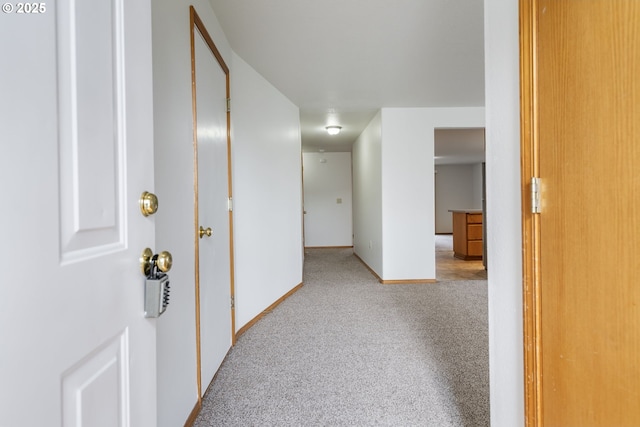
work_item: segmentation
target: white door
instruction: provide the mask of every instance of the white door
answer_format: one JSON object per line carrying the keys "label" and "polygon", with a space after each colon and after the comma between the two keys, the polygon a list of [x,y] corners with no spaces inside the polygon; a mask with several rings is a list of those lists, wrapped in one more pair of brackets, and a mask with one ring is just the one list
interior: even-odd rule
{"label": "white door", "polygon": [[201,232],[199,242],[199,286],[201,385],[205,390],[212,380],[232,344],[231,279],[230,219],[228,202],[229,190],[226,99],[227,95],[226,74],[197,27],[194,35],[197,138],[197,189],[199,226],[204,230],[211,228],[211,237]]}
{"label": "white door", "polygon": [[1,196],[0,247],[3,296],[0,301],[0,425],[9,427],[74,426],[156,426],[155,320],[143,318],[144,281],[138,260],[143,249],[154,245],[154,218],[142,216],[137,203],[142,191],[153,191],[151,48],[150,1],[116,0],[62,0],[35,4],[5,3],[0,21],[0,40],[4,41],[0,74],[0,158]]}

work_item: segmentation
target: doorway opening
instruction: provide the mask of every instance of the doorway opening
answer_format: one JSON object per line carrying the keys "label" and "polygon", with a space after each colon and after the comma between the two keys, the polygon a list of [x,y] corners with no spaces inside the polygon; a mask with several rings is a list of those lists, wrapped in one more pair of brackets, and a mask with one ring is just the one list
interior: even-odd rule
{"label": "doorway opening", "polygon": [[434,132],[434,156],[435,232],[436,280],[487,280],[486,259],[486,229],[484,220],[486,208],[485,197],[485,175],[484,171],[485,151],[485,128],[436,128]]}

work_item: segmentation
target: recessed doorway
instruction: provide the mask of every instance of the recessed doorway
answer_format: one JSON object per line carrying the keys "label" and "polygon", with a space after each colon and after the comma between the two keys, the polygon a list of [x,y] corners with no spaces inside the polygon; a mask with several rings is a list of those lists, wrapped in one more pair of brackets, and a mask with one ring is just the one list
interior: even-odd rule
{"label": "recessed doorway", "polygon": [[[486,228],[482,219],[462,228],[465,235],[460,237],[460,227],[454,227],[453,211],[471,213],[477,218],[484,218],[485,206],[484,173],[485,141],[485,128],[434,129],[434,140],[435,236],[436,280],[487,280],[485,257]],[[478,253],[467,254],[467,245]],[[456,252],[454,252],[454,233],[458,233],[455,240]],[[468,229],[470,234],[466,235]]]}

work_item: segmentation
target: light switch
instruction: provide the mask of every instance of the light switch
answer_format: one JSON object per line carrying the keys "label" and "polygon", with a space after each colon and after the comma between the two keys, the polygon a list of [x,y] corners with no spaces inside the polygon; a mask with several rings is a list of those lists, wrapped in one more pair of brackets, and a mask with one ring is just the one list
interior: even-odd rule
{"label": "light switch", "polygon": [[337,198],[336,202],[337,204],[341,204],[342,202],[342,198]]}

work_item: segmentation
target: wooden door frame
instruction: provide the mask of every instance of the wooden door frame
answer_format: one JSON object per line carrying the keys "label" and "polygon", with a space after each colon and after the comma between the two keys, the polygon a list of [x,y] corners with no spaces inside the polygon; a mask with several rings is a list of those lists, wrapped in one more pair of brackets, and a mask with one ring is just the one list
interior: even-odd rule
{"label": "wooden door frame", "polygon": [[520,78],[520,121],[521,143],[521,201],[523,256],[523,314],[524,366],[524,395],[525,427],[541,426],[542,420],[542,403],[541,394],[542,386],[541,363],[541,318],[540,295],[540,222],[539,215],[531,213],[531,178],[539,176],[538,116],[537,63],[536,49],[537,45],[537,0],[519,0],[519,10]]}
{"label": "wooden door frame", "polygon": [[[225,75],[225,81],[226,99],[230,100],[230,88],[229,69],[194,7],[190,5],[190,37],[191,59],[192,105],[193,129],[194,171],[194,236],[195,258],[195,291],[196,341],[198,406],[200,406],[203,395],[201,373],[201,343],[200,312],[200,286],[199,263],[199,217],[198,184],[197,110],[196,95],[195,31],[198,30],[219,64]],[[229,229],[230,288],[231,302],[235,300],[235,286],[233,217],[231,206],[228,213]],[[230,108],[226,110],[226,131],[228,194],[229,200],[232,201],[232,186],[231,135]],[[235,318],[235,305],[231,303],[231,343],[233,347],[236,343]]]}

